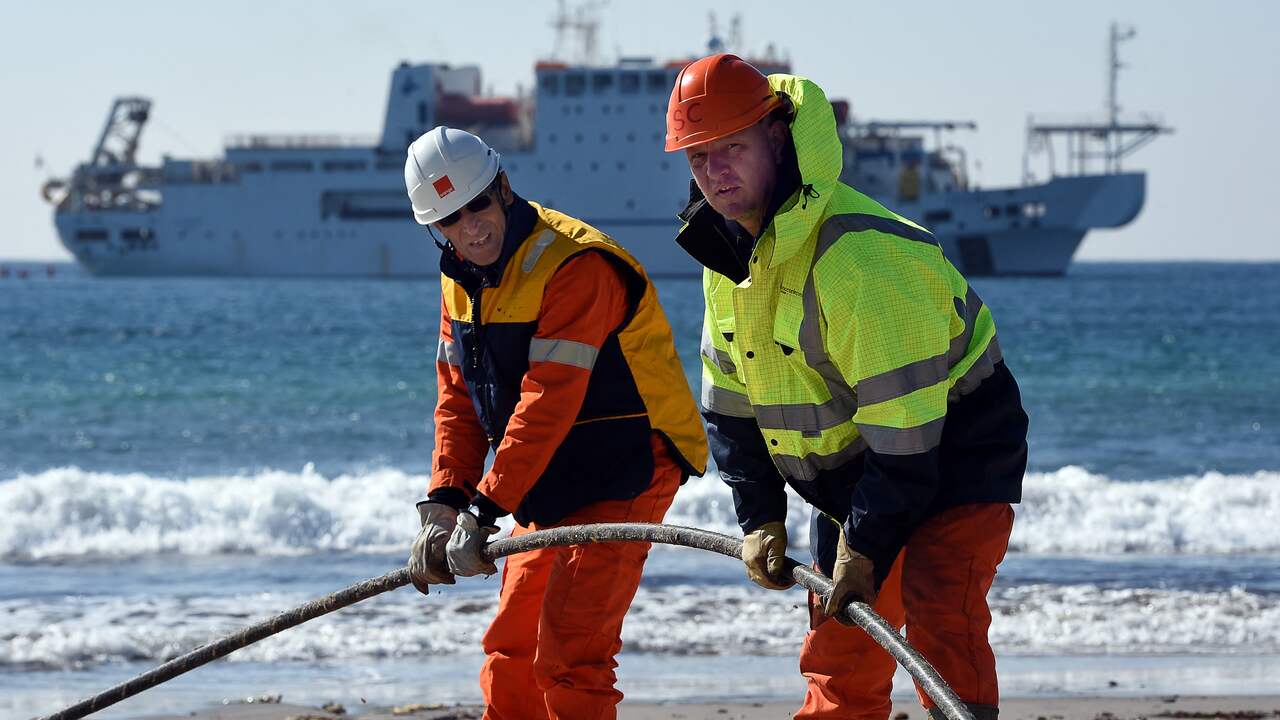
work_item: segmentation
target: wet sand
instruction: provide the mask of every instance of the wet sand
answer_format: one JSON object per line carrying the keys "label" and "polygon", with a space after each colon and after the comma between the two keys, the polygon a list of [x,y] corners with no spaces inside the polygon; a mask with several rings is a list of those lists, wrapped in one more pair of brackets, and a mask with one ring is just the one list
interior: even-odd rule
{"label": "wet sand", "polygon": [[[1009,698],[1002,703],[1001,720],[1129,720],[1164,718],[1176,720],[1260,720],[1264,718],[1280,718],[1280,695],[1254,696],[1171,696],[1145,698],[1085,697],[1055,698]],[[186,715],[151,716],[144,720],[345,720],[350,717],[365,720],[479,720],[482,711],[476,706],[411,703],[394,707],[377,707],[362,705],[351,707],[296,704],[264,698],[272,702],[235,703],[215,706]],[[619,720],[786,720],[797,707],[793,702],[709,702],[692,704],[623,703],[619,708]],[[914,702],[898,701],[890,717],[896,720],[927,720],[927,714]]]}

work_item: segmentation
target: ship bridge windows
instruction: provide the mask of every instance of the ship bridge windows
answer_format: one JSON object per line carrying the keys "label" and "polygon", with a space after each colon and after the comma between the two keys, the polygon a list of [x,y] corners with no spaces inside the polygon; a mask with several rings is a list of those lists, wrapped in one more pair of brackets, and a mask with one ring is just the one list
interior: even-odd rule
{"label": "ship bridge windows", "polygon": [[246,173],[258,173],[262,172],[263,168],[262,164],[257,161],[248,161],[241,163],[239,167],[241,172]]}
{"label": "ship bridge windows", "polygon": [[322,192],[320,207],[322,221],[334,218],[345,221],[403,220],[413,215],[408,198],[403,192],[395,191],[365,190],[339,190]]}
{"label": "ship bridge windows", "polygon": [[619,78],[619,91],[623,94],[636,94],[640,91],[641,79],[639,72],[631,71],[623,71]]}
{"label": "ship bridge windows", "polygon": [[149,250],[157,248],[154,231],[149,228],[126,228],[121,231],[120,235],[125,244],[125,251],[140,250]]}
{"label": "ship bridge windows", "polygon": [[614,86],[614,74],[611,72],[595,72],[592,78],[592,92],[595,94],[600,94],[608,92]]}
{"label": "ship bridge windows", "polygon": [[586,83],[585,73],[581,72],[569,72],[564,75],[564,94],[567,96],[580,96],[584,94]]}
{"label": "ship bridge windows", "polygon": [[669,80],[665,71],[658,70],[647,71],[646,85],[648,92],[655,93],[670,93],[674,80]]}
{"label": "ship bridge windows", "polygon": [[560,88],[560,75],[553,73],[547,72],[542,74],[539,80],[540,91],[544,94],[554,96],[559,94]]}
{"label": "ship bridge windows", "polygon": [[108,240],[108,230],[100,228],[78,229],[74,236],[76,241],[81,242],[98,242]]}
{"label": "ship bridge windows", "polygon": [[362,172],[366,171],[368,167],[366,162],[359,160],[331,160],[323,162],[322,167],[323,171],[328,172]]}
{"label": "ship bridge windows", "polygon": [[271,163],[270,168],[271,172],[310,172],[314,170],[313,162],[306,160],[279,160]]}

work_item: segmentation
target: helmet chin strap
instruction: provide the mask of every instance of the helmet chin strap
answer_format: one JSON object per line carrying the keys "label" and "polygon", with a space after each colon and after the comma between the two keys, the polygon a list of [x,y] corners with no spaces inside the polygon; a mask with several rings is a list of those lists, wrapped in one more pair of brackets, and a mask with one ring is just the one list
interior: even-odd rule
{"label": "helmet chin strap", "polygon": [[443,244],[441,241],[436,235],[431,225],[426,225],[427,230],[436,246],[443,252],[454,252],[456,255],[456,250],[450,241],[446,238]]}

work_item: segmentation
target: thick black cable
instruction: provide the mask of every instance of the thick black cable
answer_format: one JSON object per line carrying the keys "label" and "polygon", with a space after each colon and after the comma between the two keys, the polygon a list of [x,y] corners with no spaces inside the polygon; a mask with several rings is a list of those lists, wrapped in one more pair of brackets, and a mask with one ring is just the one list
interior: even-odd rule
{"label": "thick black cable", "polygon": [[[277,633],[342,608],[410,583],[408,568],[402,568],[385,575],[358,583],[207,644],[40,720],[77,720]],[[700,549],[740,559],[742,540],[722,534],[694,528],[638,523],[612,523],[563,527],[533,532],[492,542],[485,550],[486,557],[493,559],[549,547],[616,541],[643,541]],[[932,666],[883,619],[863,602],[852,602],[844,609],[851,619],[894,657],[911,675],[949,720],[974,720],[972,715]],[[798,584],[820,596],[831,592],[832,582],[820,573],[789,558],[786,569]]]}

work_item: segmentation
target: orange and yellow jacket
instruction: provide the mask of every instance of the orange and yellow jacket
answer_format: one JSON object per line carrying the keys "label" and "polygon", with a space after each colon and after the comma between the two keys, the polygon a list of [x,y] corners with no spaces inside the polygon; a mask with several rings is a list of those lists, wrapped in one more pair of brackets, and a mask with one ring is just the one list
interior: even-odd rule
{"label": "orange and yellow jacket", "polygon": [[[438,397],[430,499],[456,506],[474,503],[482,517],[513,513],[520,523],[550,524],[592,502],[636,497],[650,486],[655,461],[650,439],[655,432],[666,441],[669,456],[688,474],[704,473],[708,448],[698,409],[676,354],[670,327],[644,269],[610,238],[578,220],[518,198],[510,210],[503,253],[494,264],[479,268],[446,251],[442,258],[442,309],[437,362]],[[483,471],[489,449],[495,452],[492,468]]]}

